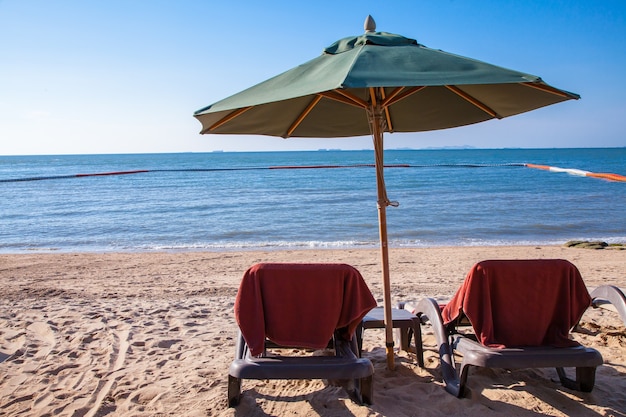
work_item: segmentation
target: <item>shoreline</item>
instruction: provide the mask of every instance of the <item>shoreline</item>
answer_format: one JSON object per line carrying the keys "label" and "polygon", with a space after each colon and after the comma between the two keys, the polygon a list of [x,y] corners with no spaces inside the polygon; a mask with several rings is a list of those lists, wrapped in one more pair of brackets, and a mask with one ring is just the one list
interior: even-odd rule
{"label": "shoreline", "polygon": [[[95,253],[99,254],[116,253],[143,253],[147,254],[160,253],[209,252],[261,252],[327,250],[380,250],[379,241],[370,243],[348,244],[344,242],[294,242],[282,244],[276,244],[276,242],[261,245],[217,246],[154,247],[112,248],[56,248],[36,247],[25,249],[0,249],[0,255],[43,254]],[[561,246],[570,247],[577,246],[581,248],[601,249],[587,246],[591,244],[599,244],[606,249],[626,249],[626,241],[621,238],[598,238],[588,239],[578,238],[565,241],[561,240],[555,241],[508,241],[500,240],[465,243],[444,242],[438,243],[406,244],[388,243],[389,250],[455,248],[494,247],[552,247]]]}
{"label": "shoreline", "polygon": [[[8,250],[0,250],[0,256],[7,255],[58,254],[118,254],[127,253],[134,254],[183,253],[196,253],[200,252],[217,253],[246,252],[271,252],[294,251],[334,251],[357,250],[380,250],[379,242],[371,244],[347,245],[342,244],[335,246],[331,244],[324,245],[320,244],[316,246],[304,244],[289,245],[241,246],[230,247],[226,246],[206,247],[191,247],[128,248],[88,249],[36,248]],[[504,242],[498,241],[467,244],[441,243],[431,243],[420,245],[404,245],[396,246],[390,243],[388,246],[390,251],[401,250],[454,248],[525,247],[575,247],[593,249],[626,250],[626,242],[621,239],[597,239],[589,240],[575,239],[575,240],[552,242]],[[588,247],[594,244],[598,244],[603,247]]]}
{"label": "shoreline", "polygon": [[[157,415],[212,416],[312,415],[350,417],[409,415],[413,416],[446,414],[479,417],[505,414],[516,417],[541,415],[622,415],[626,407],[626,373],[626,329],[615,313],[590,308],[581,321],[583,331],[574,333],[575,339],[602,352],[606,364],[597,370],[595,389],[589,394],[562,389],[553,369],[476,371],[469,379],[470,397],[457,399],[444,391],[435,352],[427,345],[426,368],[418,368],[411,353],[397,352],[396,371],[387,371],[383,332],[372,330],[365,333],[364,355],[374,363],[374,405],[366,407],[352,403],[343,390],[320,381],[244,381],[242,404],[236,409],[226,407],[227,372],[234,354],[237,331],[233,311],[234,300],[243,272],[257,262],[343,262],[357,267],[379,303],[383,300],[379,249],[307,249],[268,251],[109,253],[50,253],[0,254],[0,299],[4,308],[0,312],[0,410],[7,414],[30,415],[149,416]],[[579,268],[589,290],[604,283],[626,288],[626,250],[600,250],[534,245],[469,247],[389,248],[392,302],[417,300],[427,296],[443,300],[452,296],[473,264],[484,259],[561,258],[572,261]],[[425,331],[425,340],[428,344],[433,335]]]}

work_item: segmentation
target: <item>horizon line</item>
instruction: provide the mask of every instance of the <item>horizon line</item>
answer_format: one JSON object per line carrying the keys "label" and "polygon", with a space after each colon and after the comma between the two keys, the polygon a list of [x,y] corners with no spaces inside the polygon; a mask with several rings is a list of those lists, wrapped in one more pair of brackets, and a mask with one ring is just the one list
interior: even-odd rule
{"label": "horizon line", "polygon": [[[145,152],[116,152],[94,153],[69,153],[47,154],[6,154],[0,155],[0,157],[56,156],[76,156],[117,155],[144,155],[189,154],[233,153],[252,153],[305,152],[373,152],[372,148],[352,149],[330,148],[320,148],[316,149],[286,150],[216,150],[197,151]],[[452,146],[432,147],[418,148],[404,147],[388,148],[384,151],[422,151],[445,150],[457,150],[461,151],[468,150],[535,150],[576,149],[625,149],[626,146],[614,146],[600,147],[596,146],[582,147],[531,147],[527,148],[523,147],[476,147],[468,145],[462,145],[458,146]]]}

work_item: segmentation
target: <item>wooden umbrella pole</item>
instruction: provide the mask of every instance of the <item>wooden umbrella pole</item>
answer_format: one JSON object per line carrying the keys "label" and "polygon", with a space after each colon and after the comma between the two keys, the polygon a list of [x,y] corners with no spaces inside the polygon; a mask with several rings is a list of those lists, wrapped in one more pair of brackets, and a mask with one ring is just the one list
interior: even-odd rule
{"label": "wooden umbrella pole", "polygon": [[386,217],[386,204],[378,204],[380,242],[383,285],[383,299],[386,349],[387,359],[387,366],[390,371],[395,369],[393,329],[392,324],[392,315],[390,291],[390,277],[389,268],[388,243]]}
{"label": "wooden umbrella pole", "polygon": [[380,242],[383,285],[383,299],[386,349],[387,359],[387,367],[390,371],[395,369],[394,345],[393,334],[391,301],[390,290],[390,282],[387,229],[386,214],[386,207],[390,204],[386,192],[384,180],[384,163],[383,158],[384,150],[382,122],[383,124],[383,117],[381,108],[374,103],[370,112],[370,120],[373,138],[375,155],[378,199],[379,232]]}

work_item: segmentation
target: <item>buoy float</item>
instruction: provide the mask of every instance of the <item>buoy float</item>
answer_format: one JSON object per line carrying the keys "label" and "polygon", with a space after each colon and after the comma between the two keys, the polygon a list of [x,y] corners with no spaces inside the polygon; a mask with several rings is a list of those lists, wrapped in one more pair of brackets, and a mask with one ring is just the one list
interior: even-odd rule
{"label": "buoy float", "polygon": [[610,173],[596,173],[578,169],[566,168],[555,167],[551,166],[527,163],[525,166],[531,168],[546,170],[552,172],[563,172],[572,175],[589,177],[605,179],[611,181],[626,182],[626,176],[618,174]]}

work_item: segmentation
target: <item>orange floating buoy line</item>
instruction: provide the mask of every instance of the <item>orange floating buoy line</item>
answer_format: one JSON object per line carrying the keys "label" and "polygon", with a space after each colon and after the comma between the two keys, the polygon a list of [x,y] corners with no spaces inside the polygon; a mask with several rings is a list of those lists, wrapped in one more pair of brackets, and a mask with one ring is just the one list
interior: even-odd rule
{"label": "orange floating buoy line", "polygon": [[531,168],[546,170],[552,172],[563,172],[572,175],[605,179],[605,180],[621,182],[626,182],[626,176],[618,174],[612,173],[596,173],[579,169],[565,168],[554,167],[550,166],[527,163],[525,166]]}

